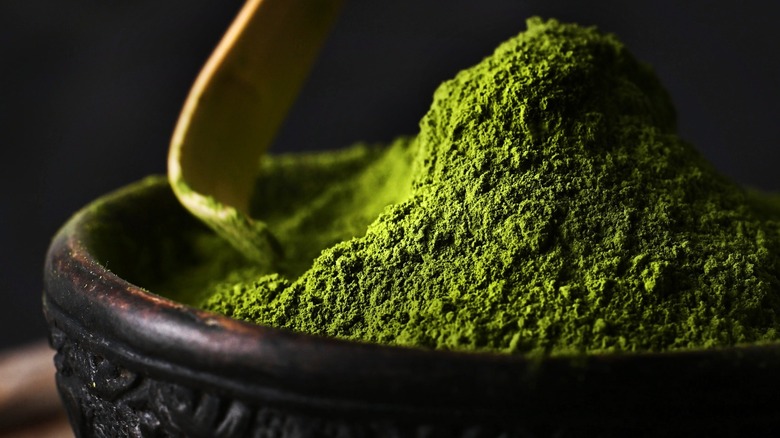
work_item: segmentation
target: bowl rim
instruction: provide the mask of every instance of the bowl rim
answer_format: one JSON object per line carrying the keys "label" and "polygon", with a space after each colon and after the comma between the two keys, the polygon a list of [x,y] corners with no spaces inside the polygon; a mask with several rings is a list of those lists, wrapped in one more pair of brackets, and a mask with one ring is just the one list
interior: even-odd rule
{"label": "bowl rim", "polygon": [[[615,412],[635,412],[643,406],[656,406],[659,397],[667,401],[661,409],[669,415],[695,415],[698,410],[712,416],[714,409],[724,415],[779,401],[780,344],[773,344],[679,351],[540,356],[512,355],[498,353],[431,350],[335,339],[249,323],[172,301],[122,279],[98,261],[90,249],[92,224],[96,219],[96,204],[109,211],[132,199],[142,202],[175,203],[167,178],[154,175],[104,196],[77,212],[57,233],[48,249],[44,271],[44,307],[49,323],[96,351],[155,376],[177,379],[205,388],[231,392],[239,397],[290,406],[326,406],[352,412],[387,409],[450,413],[455,409],[477,415],[500,416],[528,409],[536,413],[553,408],[558,415],[575,414],[594,403],[605,403],[611,422]],[[607,396],[623,401],[624,407],[608,401]],[[753,396],[751,400],[739,400],[745,390]]]}

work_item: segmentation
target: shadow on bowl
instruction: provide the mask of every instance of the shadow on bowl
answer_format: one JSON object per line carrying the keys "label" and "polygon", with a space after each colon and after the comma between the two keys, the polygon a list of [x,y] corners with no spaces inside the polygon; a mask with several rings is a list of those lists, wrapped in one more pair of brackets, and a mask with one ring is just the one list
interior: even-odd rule
{"label": "shadow on bowl", "polygon": [[102,198],[76,214],[55,236],[46,258],[43,306],[50,328],[50,343],[56,350],[57,384],[77,436],[298,437],[482,437],[671,436],[701,434],[724,436],[769,435],[780,426],[780,347],[773,345],[697,351],[534,358],[496,354],[435,351],[343,341],[250,324],[180,304],[145,290],[139,284],[150,284],[173,269],[165,260],[188,260],[190,235],[209,232],[178,204],[164,177],[151,177]]}

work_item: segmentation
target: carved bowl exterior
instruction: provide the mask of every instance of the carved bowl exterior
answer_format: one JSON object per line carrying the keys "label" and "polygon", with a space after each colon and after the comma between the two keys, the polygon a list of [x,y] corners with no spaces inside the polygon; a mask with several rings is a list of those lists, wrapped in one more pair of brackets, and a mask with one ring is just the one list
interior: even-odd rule
{"label": "carved bowl exterior", "polygon": [[160,253],[188,255],[187,238],[165,243],[154,236],[208,232],[179,205],[164,178],[153,177],[104,197],[76,214],[55,236],[46,258],[43,306],[50,329],[50,343],[56,350],[57,384],[76,436],[191,437],[478,437],[735,435],[768,435],[780,425],[780,349],[773,345],[653,354],[649,353],[543,357],[438,351],[367,344],[320,337],[246,323],[183,305],[147,291],[134,280],[166,273]]}

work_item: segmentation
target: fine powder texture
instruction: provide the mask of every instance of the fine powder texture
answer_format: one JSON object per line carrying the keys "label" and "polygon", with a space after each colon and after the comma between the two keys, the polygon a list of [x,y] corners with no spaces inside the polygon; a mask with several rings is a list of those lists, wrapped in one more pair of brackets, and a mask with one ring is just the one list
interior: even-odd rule
{"label": "fine powder texture", "polygon": [[661,350],[720,346],[776,340],[780,319],[780,209],[776,199],[745,190],[717,173],[694,148],[677,137],[673,103],[648,66],[638,62],[614,36],[575,25],[531,18],[526,31],[499,46],[493,54],[440,86],[415,138],[399,140],[388,148],[359,147],[335,153],[267,158],[258,187],[259,218],[267,222],[286,254],[275,266],[243,267],[210,284],[191,299],[206,309],[262,324],[353,340],[444,349],[550,354]]}

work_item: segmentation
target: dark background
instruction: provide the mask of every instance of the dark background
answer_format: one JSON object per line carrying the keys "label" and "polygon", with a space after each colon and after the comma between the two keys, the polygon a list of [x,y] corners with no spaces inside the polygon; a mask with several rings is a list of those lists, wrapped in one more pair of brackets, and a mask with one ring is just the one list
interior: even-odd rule
{"label": "dark background", "polygon": [[[739,182],[769,190],[780,190],[778,172],[780,137],[780,9],[775,2],[692,1],[470,0],[352,0],[348,5],[274,147],[278,150],[299,150],[343,147],[357,140],[386,141],[400,134],[413,134],[437,84],[488,55],[498,43],[525,29],[524,19],[532,14],[595,25],[619,36],[639,58],[652,64],[676,101],[681,134],[697,146],[719,169]],[[169,138],[190,84],[242,2],[231,0],[144,0],[122,1],[4,0],[0,5],[0,121],[2,202],[0,206],[0,349],[46,336],[40,308],[42,266],[49,239],[71,214],[96,197],[152,173],[164,173]]]}

